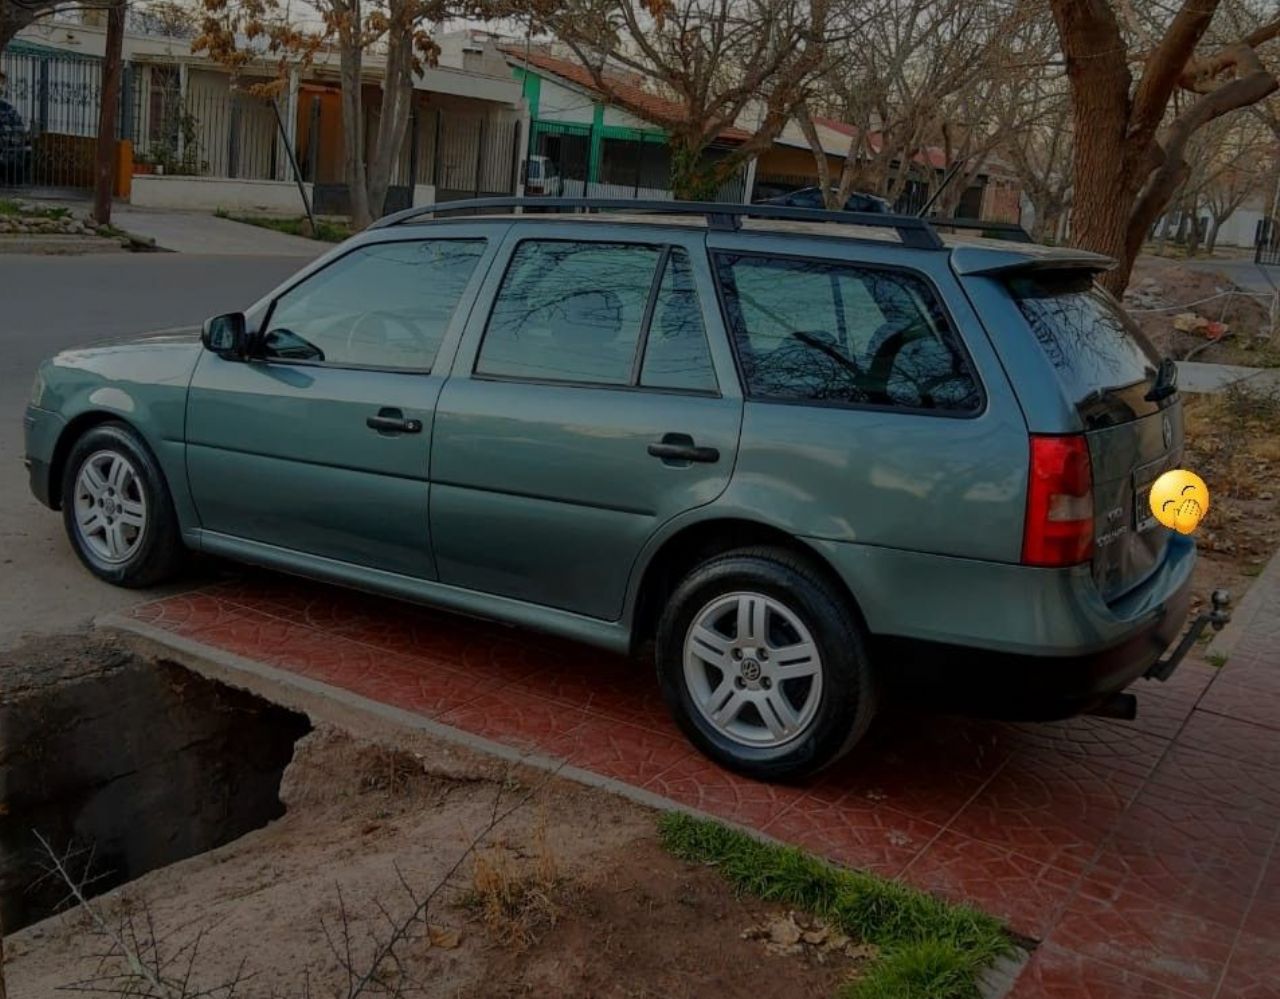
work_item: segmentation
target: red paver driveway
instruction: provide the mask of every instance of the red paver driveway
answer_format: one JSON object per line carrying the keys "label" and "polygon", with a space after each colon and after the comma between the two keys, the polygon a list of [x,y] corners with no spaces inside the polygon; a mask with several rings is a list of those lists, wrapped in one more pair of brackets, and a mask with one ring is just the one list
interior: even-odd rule
{"label": "red paver driveway", "polygon": [[1012,991],[1017,997],[1280,997],[1280,685],[1280,584],[1222,671],[1189,661],[1168,684],[1140,683],[1140,717],[1134,724],[1086,717],[1052,724],[1019,725],[901,712],[886,715],[854,757],[801,787],[764,786],[723,771],[696,754],[670,722],[650,667],[589,648],[282,577],[256,575],[140,606],[131,615],[139,622],[376,699],[515,747],[536,751],[816,851],[840,863],[872,870],[986,909],[1041,943]]}

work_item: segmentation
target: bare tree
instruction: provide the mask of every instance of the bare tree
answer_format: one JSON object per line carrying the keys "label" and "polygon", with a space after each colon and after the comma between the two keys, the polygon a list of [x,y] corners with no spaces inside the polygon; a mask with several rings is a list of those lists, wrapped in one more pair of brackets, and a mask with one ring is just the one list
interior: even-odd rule
{"label": "bare tree", "polygon": [[[646,93],[670,98],[679,109],[678,118],[660,122],[668,131],[672,157],[672,186],[679,198],[708,198],[745,163],[772,144],[821,68],[830,39],[830,0],[537,0],[533,9],[537,23],[567,43],[610,102],[644,119],[654,113]],[[740,131],[724,154],[711,159],[705,153],[721,136],[736,126]],[[615,68],[644,81],[644,88],[622,86]],[[530,9],[516,4],[510,13]]]}
{"label": "bare tree", "polygon": [[96,6],[92,1],[79,3],[66,0],[0,0],[0,52],[4,49],[18,32],[39,20],[61,11],[79,7]]}
{"label": "bare tree", "polygon": [[[952,209],[999,141],[1001,121],[991,113],[1004,79],[1001,65],[1008,62],[1007,43],[1025,16],[1023,5],[1009,0],[878,0],[872,5],[860,4],[857,9],[863,21],[841,53],[831,53],[825,73],[797,117],[815,156],[815,164],[830,206],[843,205],[855,187],[896,201],[913,178],[931,186],[939,175],[936,168],[959,167],[946,200]],[[837,181],[833,183],[827,157],[811,118],[818,108],[854,127]],[[943,149],[943,164],[932,163],[928,148]]]}
{"label": "bare tree", "polygon": [[1232,119],[1223,119],[1232,126],[1221,142],[1214,144],[1213,169],[1203,188],[1204,201],[1211,219],[1205,248],[1210,255],[1214,252],[1222,225],[1251,197],[1258,193],[1275,177],[1274,142],[1262,128],[1256,118],[1238,116]]}
{"label": "bare tree", "polygon": [[[1260,50],[1280,33],[1280,17],[1246,28],[1250,10],[1240,5],[1227,11],[1221,25],[1240,34],[1218,37],[1209,33],[1224,0],[1185,0],[1173,8],[1155,4],[1139,12],[1128,0],[1049,0],[1064,56],[1073,103],[1074,137],[1072,243],[1115,257],[1120,265],[1100,279],[1113,293],[1122,292],[1146,235],[1188,177],[1187,146],[1193,134],[1219,117],[1263,100],[1280,86],[1274,74],[1263,63]],[[1170,108],[1174,94],[1180,90],[1189,97],[1177,110]]]}
{"label": "bare tree", "polygon": [[[237,72],[265,54],[277,59],[278,79],[260,89],[271,95],[279,92],[290,69],[307,67],[326,51],[338,50],[344,149],[344,173],[349,191],[352,224],[362,228],[384,212],[386,194],[406,136],[413,95],[413,75],[426,63],[433,62],[439,52],[427,28],[464,9],[450,0],[309,0],[314,18],[296,14],[288,0],[204,0],[201,33],[192,45]],[[363,95],[365,53],[378,48],[384,56],[377,134],[366,162],[367,125]],[[465,9],[477,17],[484,11],[483,2],[468,2]]]}

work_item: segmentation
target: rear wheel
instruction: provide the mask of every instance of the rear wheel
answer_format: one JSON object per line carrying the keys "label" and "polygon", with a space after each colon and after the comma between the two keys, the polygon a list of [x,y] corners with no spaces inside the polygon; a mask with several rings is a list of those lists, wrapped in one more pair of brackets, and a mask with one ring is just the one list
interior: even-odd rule
{"label": "rear wheel", "polygon": [[860,627],[845,598],[804,560],[783,549],[744,549],[711,559],[691,572],[673,593],[659,626],[656,662],[664,695],[681,727],[702,751],[725,766],[759,779],[789,779],[819,770],[847,752],[865,732],[875,712],[876,687]]}
{"label": "rear wheel", "polygon": [[73,445],[64,469],[61,495],[65,529],[80,560],[98,577],[121,587],[144,587],[160,582],[177,572],[185,552],[165,479],[149,449],[132,429],[120,423],[106,423],[90,429]]}

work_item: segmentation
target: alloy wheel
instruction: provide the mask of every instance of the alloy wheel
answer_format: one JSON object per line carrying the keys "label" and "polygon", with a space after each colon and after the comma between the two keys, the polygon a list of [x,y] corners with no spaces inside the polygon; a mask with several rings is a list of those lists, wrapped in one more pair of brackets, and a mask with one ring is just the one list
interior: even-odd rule
{"label": "alloy wheel", "polygon": [[810,631],[793,611],[780,601],[757,592],[734,592],[715,598],[696,614],[684,639],[684,676],[690,696],[701,716],[722,735],[749,747],[772,749],[790,742],[804,733],[816,715],[821,698],[823,679],[821,656]]}
{"label": "alloy wheel", "polygon": [[94,453],[84,461],[77,476],[73,500],[76,527],[81,540],[94,556],[105,563],[118,564],[128,561],[135,553],[144,536],[147,518],[147,502],[141,479],[134,466],[126,456],[116,451],[104,450]]}

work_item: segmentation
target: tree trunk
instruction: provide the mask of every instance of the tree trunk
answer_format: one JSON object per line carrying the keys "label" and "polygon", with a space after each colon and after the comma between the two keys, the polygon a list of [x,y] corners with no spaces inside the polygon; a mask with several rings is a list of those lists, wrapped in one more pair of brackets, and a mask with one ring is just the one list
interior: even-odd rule
{"label": "tree trunk", "polygon": [[1208,255],[1212,256],[1215,250],[1220,228],[1225,219],[1215,215],[1212,219],[1207,238],[1206,245],[1206,251]]}
{"label": "tree trunk", "polygon": [[1173,224],[1173,212],[1166,209],[1160,228],[1157,244],[1157,253],[1163,256],[1167,251],[1167,244],[1172,232]]}
{"label": "tree trunk", "polygon": [[120,91],[125,13],[125,0],[117,0],[109,9],[100,95],[100,109],[95,154],[94,218],[99,225],[110,224],[115,171],[116,129]]}
{"label": "tree trunk", "polygon": [[1193,257],[1198,253],[1203,233],[1198,212],[1198,200],[1197,196],[1192,196],[1189,205],[1189,220],[1186,253],[1188,257]]}
{"label": "tree trunk", "polygon": [[18,31],[33,23],[37,15],[37,11],[25,5],[7,0],[1,0],[0,5],[0,52],[3,52]]}
{"label": "tree trunk", "polygon": [[377,135],[368,171],[368,210],[375,219],[385,214],[385,201],[393,173],[399,160],[407,130],[413,96],[412,67],[412,25],[404,22],[408,16],[403,3],[395,3],[391,9],[391,29],[389,33]]}
{"label": "tree trunk", "polygon": [[364,119],[362,95],[362,50],[360,40],[362,20],[359,0],[352,0],[346,9],[347,19],[339,32],[341,101],[344,150],[344,172],[349,194],[350,217],[353,228],[362,230],[372,222],[369,203],[364,151]]}

